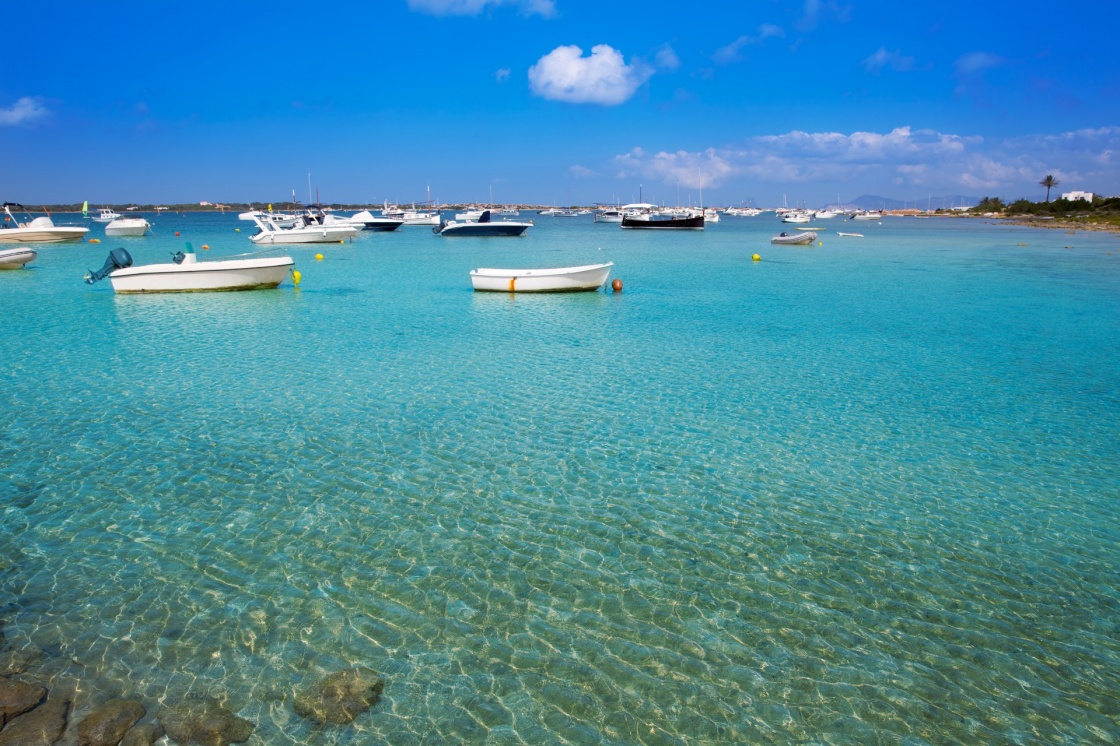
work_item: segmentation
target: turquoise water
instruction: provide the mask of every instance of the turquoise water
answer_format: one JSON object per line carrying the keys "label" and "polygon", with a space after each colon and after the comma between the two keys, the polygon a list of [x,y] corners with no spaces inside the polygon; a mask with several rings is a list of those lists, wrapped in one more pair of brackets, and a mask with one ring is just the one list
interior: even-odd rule
{"label": "turquoise water", "polygon": [[[339,246],[291,247],[303,284],[254,293],[124,296],[80,280],[120,244],[140,263],[159,261],[190,239],[204,259],[251,251],[247,227],[229,215],[168,215],[157,220],[155,237],[42,247],[32,271],[0,273],[7,328],[0,365],[0,618],[10,645],[42,649],[34,673],[78,690],[73,718],[108,696],[136,696],[152,711],[194,695],[214,696],[256,725],[252,744],[487,743],[1114,743],[1120,723],[1120,243],[1117,236],[1014,228],[972,221],[888,219],[882,225],[830,222],[819,247],[770,247],[768,238],[783,228],[773,217],[727,219],[701,233],[654,234],[543,216],[523,239],[443,239],[420,227]],[[562,266],[610,259],[626,288],[620,295],[516,296],[471,293],[468,271],[477,266]],[[348,727],[317,729],[291,711],[292,690],[352,663],[376,668],[387,681],[382,701]],[[864,239],[834,236],[856,224]]]}

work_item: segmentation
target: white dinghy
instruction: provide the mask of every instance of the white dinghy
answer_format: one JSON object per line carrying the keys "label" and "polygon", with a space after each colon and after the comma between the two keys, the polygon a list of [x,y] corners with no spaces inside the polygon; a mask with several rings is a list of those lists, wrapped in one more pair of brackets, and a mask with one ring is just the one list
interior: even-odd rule
{"label": "white dinghy", "polygon": [[171,263],[154,264],[132,267],[132,257],[122,248],[113,249],[101,270],[88,274],[85,282],[92,284],[106,277],[110,279],[115,292],[125,294],[138,293],[231,291],[275,288],[286,278],[294,263],[291,257],[279,257],[223,260],[199,262],[191,244],[187,242],[185,252],[176,252]]}
{"label": "white dinghy", "polygon": [[812,243],[819,237],[816,232],[809,231],[788,235],[784,232],[777,236],[772,237],[771,243],[781,245],[807,245]]}
{"label": "white dinghy", "polygon": [[20,269],[37,258],[37,252],[29,247],[21,247],[10,249],[0,249],[0,270],[11,270]]}
{"label": "white dinghy", "polygon": [[609,276],[613,262],[570,267],[535,269],[509,269],[483,268],[472,270],[470,274],[473,287],[475,291],[538,293],[596,291],[605,284]]}

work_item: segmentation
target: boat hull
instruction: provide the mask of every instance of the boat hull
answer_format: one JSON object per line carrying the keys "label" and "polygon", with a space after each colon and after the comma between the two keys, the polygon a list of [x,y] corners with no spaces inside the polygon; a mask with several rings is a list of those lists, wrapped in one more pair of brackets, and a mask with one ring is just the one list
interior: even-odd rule
{"label": "boat hull", "polygon": [[233,291],[276,288],[285,278],[295,262],[289,257],[277,258],[202,262],[191,264],[158,264],[116,270],[109,276],[115,293],[126,294]]}
{"label": "boat hull", "polygon": [[621,228],[651,229],[704,230],[705,218],[701,215],[689,217],[678,217],[663,219],[641,219],[628,216],[624,216],[621,222]]}
{"label": "boat hull", "polygon": [[143,237],[147,232],[151,225],[145,221],[137,221],[133,224],[119,225],[119,220],[105,226],[105,232],[106,236],[121,237]]}
{"label": "boat hull", "polygon": [[770,243],[780,245],[807,245],[812,243],[817,240],[818,234],[814,232],[810,231],[787,236],[783,235],[773,237]]}
{"label": "boat hull", "polygon": [[80,241],[88,232],[89,228],[73,227],[55,227],[42,229],[30,228],[20,228],[0,229],[0,243],[54,243]]}
{"label": "boat hull", "polygon": [[37,252],[32,249],[25,247],[20,248],[0,250],[0,270],[11,270],[22,269],[24,266],[37,258]]}
{"label": "boat hull", "polygon": [[314,227],[308,228],[284,229],[259,233],[250,237],[251,241],[257,244],[279,245],[292,244],[321,243],[338,243],[344,240],[353,238],[359,233],[358,229],[351,227]]}
{"label": "boat hull", "polygon": [[470,274],[474,291],[522,293],[594,292],[598,290],[607,282],[613,263],[570,267],[542,269],[500,269],[488,268],[472,270]]}
{"label": "boat hull", "polygon": [[490,222],[488,223],[474,223],[448,224],[438,231],[439,235],[453,237],[460,236],[494,237],[505,236],[520,236],[530,227],[530,223],[504,222]]}

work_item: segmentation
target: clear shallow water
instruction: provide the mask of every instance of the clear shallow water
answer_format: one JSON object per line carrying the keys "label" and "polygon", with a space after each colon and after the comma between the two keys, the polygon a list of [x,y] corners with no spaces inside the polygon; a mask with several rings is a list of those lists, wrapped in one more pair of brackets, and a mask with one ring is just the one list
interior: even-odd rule
{"label": "clear shallow water", "polygon": [[[866,239],[835,237],[848,224],[832,221],[820,247],[771,247],[767,239],[783,227],[772,217],[728,219],[702,233],[651,234],[577,220],[540,218],[524,239],[446,239],[424,230],[365,236],[346,246],[290,247],[304,281],[269,292],[134,297],[80,282],[118,244],[140,263],[159,261],[190,239],[206,259],[253,249],[233,215],[161,216],[153,238],[43,247],[34,271],[0,273],[7,323],[0,402],[0,614],[9,642],[43,649],[38,673],[79,689],[77,710],[110,695],[138,696],[152,711],[198,693],[217,697],[256,725],[255,744],[341,744],[485,741],[494,743],[1113,742],[1120,723],[1120,448],[1120,239],[956,221],[899,219],[857,227]],[[471,267],[580,264],[611,258],[625,293],[535,297],[471,293]],[[291,689],[351,663],[375,667],[387,680],[382,702],[347,728],[316,729],[291,712]]]}

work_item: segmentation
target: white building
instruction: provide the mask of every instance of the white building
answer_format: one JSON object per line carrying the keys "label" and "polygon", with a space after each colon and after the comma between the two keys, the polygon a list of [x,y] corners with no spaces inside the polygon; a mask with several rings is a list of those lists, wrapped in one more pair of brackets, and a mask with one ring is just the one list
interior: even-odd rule
{"label": "white building", "polygon": [[1072,191],[1062,194],[1062,199],[1069,201],[1084,200],[1082,201],[1092,202],[1094,195],[1093,193],[1080,191]]}

